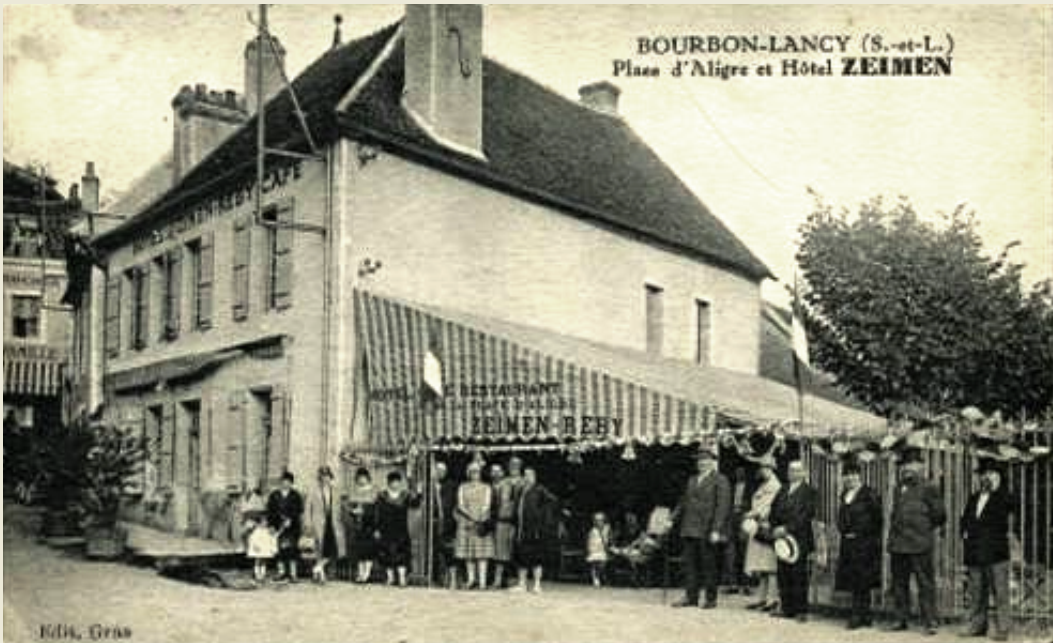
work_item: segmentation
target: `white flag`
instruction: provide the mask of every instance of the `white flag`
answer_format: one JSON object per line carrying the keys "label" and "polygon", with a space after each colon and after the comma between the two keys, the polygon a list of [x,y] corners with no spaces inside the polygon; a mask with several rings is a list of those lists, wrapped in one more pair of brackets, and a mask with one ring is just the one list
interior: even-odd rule
{"label": "white flag", "polygon": [[792,346],[795,357],[800,363],[810,367],[808,343],[806,333],[802,322],[798,314],[792,314]]}
{"label": "white flag", "polygon": [[442,364],[435,352],[429,347],[424,357],[423,381],[426,386],[433,391],[435,395],[441,397],[443,393],[443,383]]}

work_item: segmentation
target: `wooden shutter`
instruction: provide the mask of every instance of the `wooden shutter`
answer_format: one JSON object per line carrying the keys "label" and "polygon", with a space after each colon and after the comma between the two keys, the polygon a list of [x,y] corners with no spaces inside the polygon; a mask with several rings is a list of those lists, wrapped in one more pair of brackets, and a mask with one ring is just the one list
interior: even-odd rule
{"label": "wooden shutter", "polygon": [[133,335],[134,348],[142,348],[146,346],[149,329],[150,275],[150,264],[144,264],[135,270],[132,277],[136,280],[135,327]]}
{"label": "wooden shutter", "polygon": [[[133,411],[134,415],[125,422],[122,428],[125,436],[140,439],[144,445],[147,439],[146,435],[147,431],[145,419],[145,415],[141,407],[138,407]],[[147,472],[146,467],[141,465],[135,473],[135,474],[129,477],[125,485],[124,491],[127,493],[143,493],[147,487]]]}
{"label": "wooden shutter", "polygon": [[165,337],[170,340],[178,337],[180,331],[182,294],[182,247],[176,247],[169,251],[167,258],[167,268],[166,275],[168,282],[166,286],[166,294],[167,300],[165,306],[167,317],[165,321]]}
{"label": "wooden shutter", "polygon": [[275,253],[274,263],[275,275],[273,299],[275,308],[280,310],[290,307],[292,303],[291,297],[293,270],[293,239],[294,207],[291,201],[282,205],[277,212]]}
{"label": "wooden shutter", "polygon": [[174,483],[174,479],[176,459],[176,416],[174,403],[166,403],[163,407],[160,434],[160,454],[158,466],[159,487],[164,488],[171,488]]}
{"label": "wooden shutter", "polygon": [[284,386],[278,384],[272,388],[270,398],[270,408],[272,427],[270,442],[271,446],[270,450],[269,469],[267,475],[271,484],[277,484],[283,471],[288,468],[291,416],[291,400]]}
{"label": "wooden shutter", "polygon": [[243,320],[248,316],[250,287],[249,278],[249,266],[251,246],[251,228],[246,217],[236,217],[233,223],[234,230],[233,235],[234,244],[233,263],[233,319],[238,320]]}
{"label": "wooden shutter", "polygon": [[108,279],[106,288],[105,301],[105,337],[104,342],[107,355],[112,357],[118,355],[120,350],[120,325],[121,317],[120,312],[121,276],[119,275]]}
{"label": "wooden shutter", "polygon": [[245,469],[244,450],[246,411],[244,403],[244,395],[240,392],[232,392],[229,399],[228,410],[229,423],[225,438],[227,446],[225,456],[224,469],[227,485],[245,489]]}
{"label": "wooden shutter", "polygon": [[212,310],[212,299],[214,275],[214,233],[210,231],[203,234],[200,241],[199,254],[199,264],[196,300],[197,328],[202,329],[211,328]]}

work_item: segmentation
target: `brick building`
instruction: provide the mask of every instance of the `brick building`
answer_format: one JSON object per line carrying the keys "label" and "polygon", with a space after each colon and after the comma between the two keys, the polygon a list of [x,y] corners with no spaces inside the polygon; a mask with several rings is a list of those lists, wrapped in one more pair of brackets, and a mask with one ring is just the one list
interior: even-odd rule
{"label": "brick building", "polygon": [[[177,94],[173,180],[129,220],[94,240],[107,265],[102,321],[95,331],[105,359],[97,372],[109,417],[152,438],[156,477],[146,484],[151,508],[143,518],[172,529],[216,535],[209,517],[215,498],[260,481],[273,482],[284,468],[303,475],[349,451],[406,447],[440,439],[471,438],[480,426],[519,439],[525,427],[566,428],[571,439],[602,417],[605,440],[687,438],[712,428],[719,415],[776,421],[795,416],[792,389],[758,377],[761,340],[760,282],[771,273],[688,189],[617,113],[618,89],[605,81],[583,87],[579,103],[483,56],[481,7],[412,5],[401,22],[325,53],[291,83],[306,118],[306,133],[275,69],[283,63],[281,45],[264,50],[266,158],[260,211],[255,210],[256,117],[253,97],[189,87]],[[826,421],[873,423],[876,418],[816,398],[811,411]],[[255,80],[256,40],[246,48],[247,87]],[[480,390],[505,400],[477,413]],[[438,401],[418,403],[425,388],[437,388]]]}

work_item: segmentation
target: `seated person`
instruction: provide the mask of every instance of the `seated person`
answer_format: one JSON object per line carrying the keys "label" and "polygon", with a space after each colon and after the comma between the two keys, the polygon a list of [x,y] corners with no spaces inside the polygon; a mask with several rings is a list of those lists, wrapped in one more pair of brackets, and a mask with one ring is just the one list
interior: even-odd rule
{"label": "seated person", "polygon": [[641,529],[636,515],[629,511],[625,517],[625,525],[620,534],[615,546],[611,547],[612,555],[625,559],[635,569],[648,563],[651,559],[661,548],[661,534],[650,533]]}

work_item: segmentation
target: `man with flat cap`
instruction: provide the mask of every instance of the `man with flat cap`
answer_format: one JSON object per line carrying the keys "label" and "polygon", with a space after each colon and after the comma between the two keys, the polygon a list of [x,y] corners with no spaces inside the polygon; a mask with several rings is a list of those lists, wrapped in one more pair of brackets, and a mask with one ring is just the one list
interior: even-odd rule
{"label": "man with flat cap", "polygon": [[934,564],[935,532],[946,523],[946,510],[939,490],[924,478],[924,464],[915,459],[907,457],[900,469],[900,481],[895,491],[888,535],[887,548],[891,558],[891,569],[896,621],[890,629],[894,631],[906,630],[910,609],[910,578],[914,577],[917,587],[919,609],[924,633],[931,636],[937,633],[936,593]]}
{"label": "man with flat cap", "polygon": [[[960,518],[960,529],[964,543],[964,561],[968,569],[968,583],[970,598],[970,618],[968,628],[962,636],[987,636],[998,641],[1007,640],[1010,626],[1009,603],[1009,537],[1011,506],[1009,494],[1002,482],[1002,473],[993,461],[981,461],[977,472],[979,476],[979,490],[969,498]],[[993,594],[995,604],[993,628],[989,628],[988,615],[989,596]]]}
{"label": "man with flat cap", "polygon": [[718,470],[717,454],[713,447],[701,447],[696,458],[697,473],[690,477],[679,503],[674,511],[674,521],[679,524],[686,595],[681,601],[674,603],[675,607],[698,606],[701,588],[705,587],[705,602],[703,607],[707,609],[716,607],[719,572],[719,564],[723,557],[723,545],[727,540],[731,498],[729,481]]}

